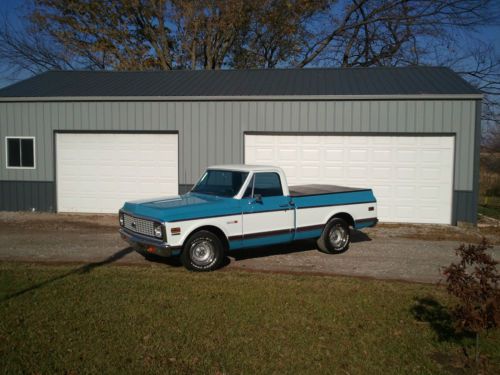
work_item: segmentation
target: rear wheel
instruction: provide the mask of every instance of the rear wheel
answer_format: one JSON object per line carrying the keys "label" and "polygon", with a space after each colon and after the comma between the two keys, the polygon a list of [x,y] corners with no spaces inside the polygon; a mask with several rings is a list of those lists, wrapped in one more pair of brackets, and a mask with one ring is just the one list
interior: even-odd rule
{"label": "rear wheel", "polygon": [[222,242],[213,232],[202,230],[191,235],[186,242],[181,253],[181,262],[186,268],[193,271],[204,272],[215,270],[221,266],[224,254],[224,248]]}
{"label": "rear wheel", "polygon": [[342,253],[348,250],[350,243],[350,233],[349,226],[343,219],[337,218],[332,218],[326,225],[321,236],[317,241],[317,245],[319,249],[323,252],[330,254],[337,254]]}

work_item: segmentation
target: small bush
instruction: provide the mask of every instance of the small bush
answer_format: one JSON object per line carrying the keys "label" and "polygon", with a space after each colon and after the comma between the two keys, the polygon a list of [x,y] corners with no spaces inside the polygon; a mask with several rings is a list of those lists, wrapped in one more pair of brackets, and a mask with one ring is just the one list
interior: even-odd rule
{"label": "small bush", "polygon": [[446,277],[447,289],[448,293],[456,297],[459,301],[452,311],[455,328],[459,331],[473,333],[476,337],[476,343],[475,358],[477,363],[479,359],[479,337],[481,333],[498,326],[500,322],[500,293],[498,287],[500,279],[497,269],[497,263],[486,251],[492,247],[484,238],[480,245],[461,245],[456,250],[456,254],[460,257],[460,261],[445,268],[443,272]]}

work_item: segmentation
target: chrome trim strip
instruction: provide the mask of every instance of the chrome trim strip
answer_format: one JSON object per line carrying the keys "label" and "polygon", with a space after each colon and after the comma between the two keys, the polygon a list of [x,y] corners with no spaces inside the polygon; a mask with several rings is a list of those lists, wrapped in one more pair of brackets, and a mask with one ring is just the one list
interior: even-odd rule
{"label": "chrome trim strip", "polygon": [[119,228],[119,232],[122,238],[126,241],[134,245],[140,245],[153,246],[158,248],[167,249],[172,249],[172,246],[165,242],[146,236],[137,233],[133,233],[124,228]]}

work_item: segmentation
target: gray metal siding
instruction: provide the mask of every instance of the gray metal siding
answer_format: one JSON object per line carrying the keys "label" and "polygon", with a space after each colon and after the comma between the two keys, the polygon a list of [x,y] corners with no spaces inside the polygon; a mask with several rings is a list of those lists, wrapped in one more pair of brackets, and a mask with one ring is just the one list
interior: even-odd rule
{"label": "gray metal siding", "polygon": [[459,222],[466,222],[476,224],[477,222],[477,215],[478,195],[476,191],[454,191],[453,202],[453,219],[452,223],[456,224]]}
{"label": "gray metal siding", "polygon": [[51,182],[27,181],[0,181],[0,210],[5,211],[55,211],[55,183]]}
{"label": "gray metal siding", "polygon": [[[478,139],[475,129],[477,112],[475,100],[372,100],[366,101],[257,101],[137,102],[30,102],[0,103],[0,132],[2,152],[0,152],[0,180],[54,181],[54,156],[53,134],[55,130],[114,131],[156,131],[179,130],[179,184],[193,184],[206,166],[214,164],[243,162],[244,145],[244,131],[275,132],[382,133],[445,133],[456,134],[456,151],[454,177],[454,190],[472,191],[474,187],[474,150]],[[5,169],[5,136],[36,136],[37,170]]]}
{"label": "gray metal siding", "polygon": [[476,101],[475,104],[476,109],[475,114],[474,139],[470,141],[473,155],[473,187],[472,191],[454,191],[453,212],[454,210],[454,225],[458,222],[467,222],[476,224],[478,219],[477,215],[479,188],[480,166],[480,149],[481,127],[481,101]]}

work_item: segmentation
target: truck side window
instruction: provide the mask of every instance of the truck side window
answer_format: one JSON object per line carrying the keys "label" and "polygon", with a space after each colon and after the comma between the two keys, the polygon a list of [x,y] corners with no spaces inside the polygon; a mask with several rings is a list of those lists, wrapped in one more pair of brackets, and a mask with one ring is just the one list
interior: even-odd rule
{"label": "truck side window", "polygon": [[277,173],[265,172],[263,173],[256,173],[254,176],[255,180],[254,189],[254,195],[259,194],[263,197],[278,196],[282,196],[283,192],[279,175]]}

